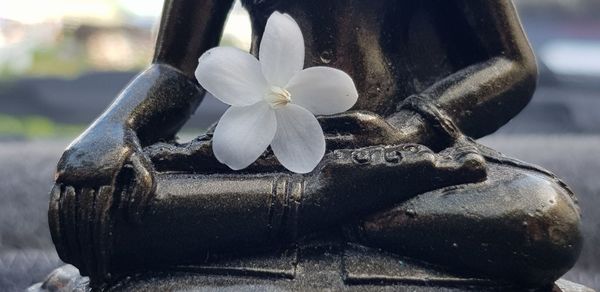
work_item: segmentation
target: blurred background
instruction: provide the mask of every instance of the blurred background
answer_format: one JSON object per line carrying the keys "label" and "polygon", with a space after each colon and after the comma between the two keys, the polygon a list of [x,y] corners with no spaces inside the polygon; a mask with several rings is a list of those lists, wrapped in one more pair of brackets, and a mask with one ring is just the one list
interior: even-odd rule
{"label": "blurred background", "polygon": [[[50,270],[60,264],[49,235],[46,216],[48,197],[55,165],[66,145],[96,117],[134,75],[148,65],[152,55],[163,0],[1,0],[0,8],[0,291],[20,290],[43,278]],[[600,0],[516,0],[523,24],[537,55],[540,71],[539,88],[530,105],[516,118],[498,132],[480,141],[485,144],[518,158],[544,166],[566,180],[577,192],[584,215],[585,248],[577,266],[566,277],[600,290],[600,179],[600,100]],[[222,43],[247,50],[250,45],[250,24],[246,13],[237,2],[229,17]],[[225,109],[224,105],[210,97],[205,100],[181,134],[185,137],[192,137],[217,120]]]}

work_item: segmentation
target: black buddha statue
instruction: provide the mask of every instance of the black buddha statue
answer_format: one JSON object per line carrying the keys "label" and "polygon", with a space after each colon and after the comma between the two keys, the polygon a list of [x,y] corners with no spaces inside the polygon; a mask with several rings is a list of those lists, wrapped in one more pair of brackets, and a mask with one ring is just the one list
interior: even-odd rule
{"label": "black buddha statue", "polygon": [[[535,89],[537,74],[535,59],[511,1],[469,1],[251,0],[244,3],[252,18],[254,54],[268,18],[275,10],[293,15],[304,33],[306,48],[305,66],[326,65],[343,70],[354,78],[360,97],[350,112],[319,118],[328,142],[325,157],[313,172],[303,175],[286,172],[269,150],[247,169],[233,172],[213,158],[210,131],[187,144],[179,144],[174,137],[202,100],[204,91],[193,77],[199,55],[217,45],[232,0],[166,0],[153,64],[130,83],[108,109],[86,131],[69,146],[59,162],[49,210],[51,232],[60,258],[91,278],[91,287],[119,288],[134,280],[169,278],[172,283],[178,281],[173,271],[202,274],[218,273],[232,284],[236,271],[242,271],[243,283],[255,283],[259,278],[279,286],[269,275],[283,275],[286,286],[316,271],[302,266],[307,246],[314,242],[336,247],[343,258],[352,249],[411,259],[433,271],[444,270],[460,279],[477,279],[521,287],[548,287],[575,264],[581,248],[580,217],[573,193],[554,175],[538,167],[505,156],[472,140],[496,131],[527,106]],[[342,285],[381,283],[401,276],[367,268],[368,273],[356,272],[364,262],[345,259],[339,272]],[[261,261],[265,265],[287,258],[297,249],[304,250],[291,261],[292,271],[249,264],[236,270],[216,265],[257,255],[270,255],[273,260]],[[365,257],[379,265],[378,255]]]}

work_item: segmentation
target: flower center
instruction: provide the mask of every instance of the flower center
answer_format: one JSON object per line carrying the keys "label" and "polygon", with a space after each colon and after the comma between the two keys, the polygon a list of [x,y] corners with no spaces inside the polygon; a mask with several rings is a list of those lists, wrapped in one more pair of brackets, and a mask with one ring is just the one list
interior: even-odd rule
{"label": "flower center", "polygon": [[272,108],[278,108],[286,105],[291,102],[291,96],[290,92],[283,88],[282,88],[275,86],[271,86],[270,91],[270,92],[266,94],[264,98],[269,104]]}

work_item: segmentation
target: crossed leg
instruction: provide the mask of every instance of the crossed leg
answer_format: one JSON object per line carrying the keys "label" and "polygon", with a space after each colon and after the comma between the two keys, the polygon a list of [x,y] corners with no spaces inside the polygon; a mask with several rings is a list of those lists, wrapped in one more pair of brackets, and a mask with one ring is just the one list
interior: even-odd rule
{"label": "crossed leg", "polygon": [[480,183],[461,185],[425,193],[398,205],[393,208],[366,218],[356,226],[357,239],[365,244],[450,267],[456,267],[475,274],[497,278],[516,279],[524,285],[537,286],[553,282],[573,266],[581,250],[580,216],[572,194],[568,188],[552,175],[515,160],[488,158],[487,180]]}

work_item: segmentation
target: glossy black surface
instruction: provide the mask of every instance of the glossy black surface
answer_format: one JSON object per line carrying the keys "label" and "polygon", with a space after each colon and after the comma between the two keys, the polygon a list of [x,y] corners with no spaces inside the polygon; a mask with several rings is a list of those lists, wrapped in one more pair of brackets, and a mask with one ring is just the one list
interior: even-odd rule
{"label": "glossy black surface", "polygon": [[[315,237],[334,244],[356,243],[434,264],[462,277],[482,277],[498,283],[537,287],[549,286],[574,264],[581,248],[580,217],[572,192],[558,178],[542,169],[508,158],[471,140],[489,134],[511,119],[527,104],[535,88],[536,63],[511,1],[361,1],[355,0],[305,1],[257,1],[246,3],[252,17],[255,51],[268,15],[277,10],[291,14],[301,26],[307,46],[306,66],[325,65],[342,69],[354,77],[360,96],[356,107],[347,113],[319,118],[327,136],[327,154],[315,171],[304,176],[286,172],[269,151],[249,168],[239,172],[230,171],[212,156],[210,132],[187,144],[177,144],[172,137],[198,105],[204,92],[192,78],[198,56],[205,50],[216,45],[231,1],[202,1],[166,0],[154,63],[133,81],[98,120],[68,148],[59,162],[49,215],[53,240],[62,259],[77,266],[83,275],[89,275],[95,288],[118,283],[126,276],[156,270],[167,273],[179,266],[208,266],[220,260],[290,250]],[[377,284],[376,276],[364,278],[367,285]],[[250,264],[240,269],[251,274],[256,265]],[[208,271],[228,273],[218,267]]]}

